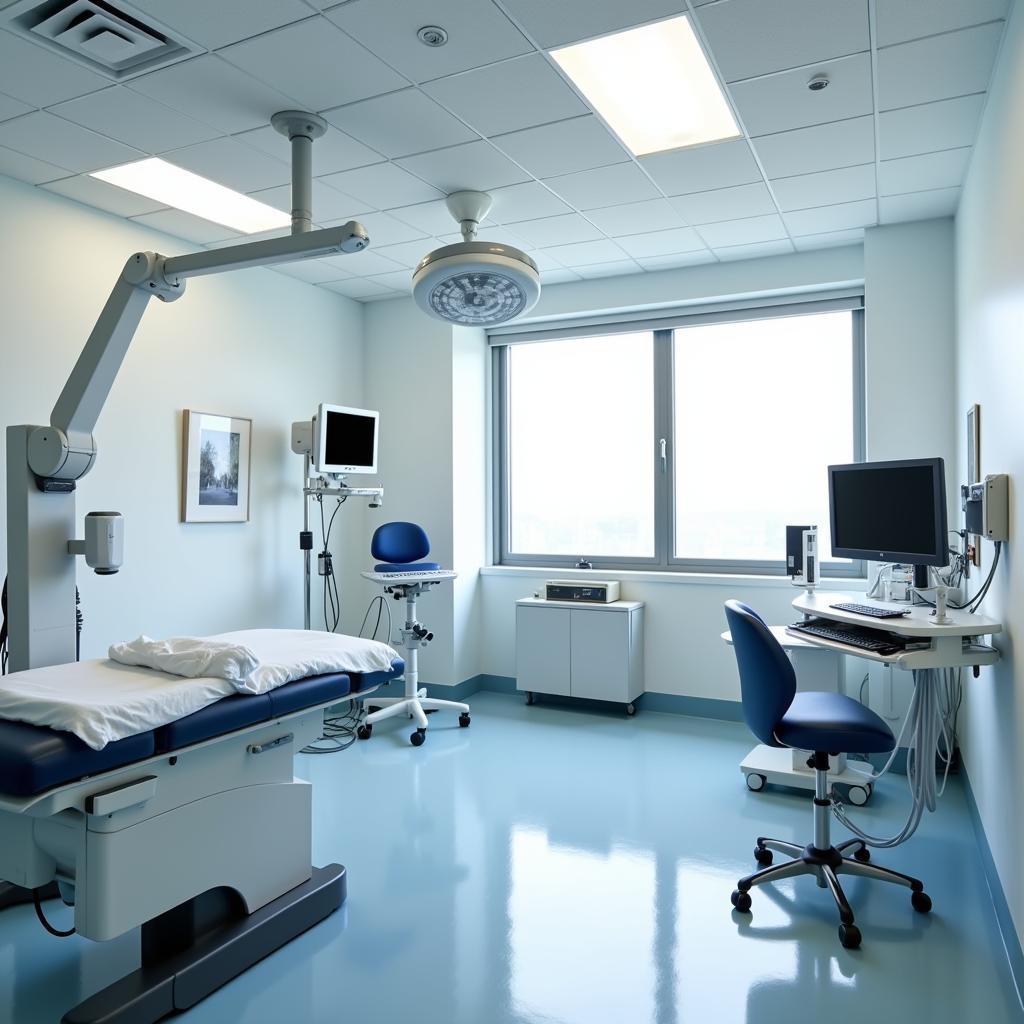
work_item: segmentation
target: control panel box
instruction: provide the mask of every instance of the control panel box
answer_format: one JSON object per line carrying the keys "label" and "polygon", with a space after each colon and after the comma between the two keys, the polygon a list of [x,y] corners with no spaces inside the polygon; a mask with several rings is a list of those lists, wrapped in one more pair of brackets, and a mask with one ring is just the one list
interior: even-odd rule
{"label": "control panel box", "polygon": [[1008,540],[1009,512],[1008,476],[1004,474],[990,474],[982,481],[968,485],[964,499],[965,524],[968,533],[981,536],[993,542]]}
{"label": "control panel box", "polygon": [[620,592],[620,585],[618,581],[598,581],[582,583],[574,580],[552,580],[546,582],[544,595],[547,600],[572,601],[595,603],[611,603],[619,600]]}

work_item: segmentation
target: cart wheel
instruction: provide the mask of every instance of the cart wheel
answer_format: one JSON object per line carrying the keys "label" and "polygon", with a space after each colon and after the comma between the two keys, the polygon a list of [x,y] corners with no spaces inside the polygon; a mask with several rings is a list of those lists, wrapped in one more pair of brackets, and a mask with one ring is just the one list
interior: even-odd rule
{"label": "cart wheel", "polygon": [[866,846],[859,847],[853,855],[856,860],[862,863],[866,863],[870,861],[871,856],[870,851]]}
{"label": "cart wheel", "polygon": [[766,783],[766,777],[761,774],[752,772],[745,776],[746,784],[751,791],[759,791],[763,789]]}
{"label": "cart wheel", "polygon": [[627,716],[634,716],[637,710],[635,704],[631,702],[627,704],[625,709]]}
{"label": "cart wheel", "polygon": [[765,847],[755,847],[754,854],[755,859],[759,865],[767,867],[773,864],[773,851]]}
{"label": "cart wheel", "polygon": [[464,728],[470,725],[471,718],[469,713],[464,712],[460,714],[458,722],[459,722],[459,726]]}
{"label": "cart wheel", "polygon": [[869,787],[855,786],[848,787],[848,798],[853,805],[858,806],[862,806],[867,803],[870,795],[870,791]]}
{"label": "cart wheel", "polygon": [[844,948],[849,949],[856,949],[860,947],[861,943],[861,934],[858,927],[854,924],[840,924],[838,930],[840,941]]}
{"label": "cart wheel", "polygon": [[931,911],[932,907],[932,902],[930,897],[923,891],[912,892],[912,905],[915,910],[921,913],[927,913]]}
{"label": "cart wheel", "polygon": [[528,691],[526,695],[526,705],[534,705],[535,701],[534,693],[532,691]]}
{"label": "cart wheel", "polygon": [[426,736],[426,730],[418,727],[410,736],[410,742],[415,746],[420,746],[425,742]]}
{"label": "cart wheel", "polygon": [[363,740],[369,739],[372,733],[372,724],[362,724],[357,729],[357,735],[358,739]]}
{"label": "cart wheel", "polygon": [[738,911],[742,913],[749,913],[751,908],[751,897],[749,892],[737,890],[732,893],[731,900],[733,907]]}

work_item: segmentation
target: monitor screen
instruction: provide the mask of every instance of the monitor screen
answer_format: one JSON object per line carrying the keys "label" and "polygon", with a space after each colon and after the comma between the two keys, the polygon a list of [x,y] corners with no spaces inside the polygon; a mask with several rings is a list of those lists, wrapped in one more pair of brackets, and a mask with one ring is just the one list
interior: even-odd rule
{"label": "monitor screen", "polygon": [[832,555],[839,557],[940,566],[948,564],[948,548],[944,467],[942,458],[829,466]]}
{"label": "monitor screen", "polygon": [[377,430],[379,414],[374,411],[322,404],[318,410],[316,430],[316,450],[315,469],[322,473],[375,473],[377,469]]}

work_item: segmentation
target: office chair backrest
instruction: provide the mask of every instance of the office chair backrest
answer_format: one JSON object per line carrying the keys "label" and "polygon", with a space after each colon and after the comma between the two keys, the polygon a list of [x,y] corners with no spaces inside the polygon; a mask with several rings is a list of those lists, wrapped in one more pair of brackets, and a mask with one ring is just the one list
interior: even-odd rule
{"label": "office chair backrest", "polygon": [[374,558],[386,563],[410,563],[424,558],[430,553],[430,544],[426,533],[418,524],[397,521],[383,524],[375,530],[371,542],[371,553]]}
{"label": "office chair backrest", "polygon": [[781,745],[774,739],[774,730],[792,702],[796,691],[795,673],[789,659],[760,616],[744,603],[735,600],[725,602],[725,609],[739,671],[741,686],[743,714],[748,727],[761,742],[773,746]]}

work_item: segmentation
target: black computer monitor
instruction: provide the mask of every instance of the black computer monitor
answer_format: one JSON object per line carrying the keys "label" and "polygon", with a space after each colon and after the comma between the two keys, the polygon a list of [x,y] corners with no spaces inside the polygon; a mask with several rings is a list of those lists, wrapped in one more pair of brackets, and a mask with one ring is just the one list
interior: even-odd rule
{"label": "black computer monitor", "polygon": [[947,514],[943,459],[925,459],[834,465],[828,467],[832,553],[835,557],[940,566],[948,564]]}

